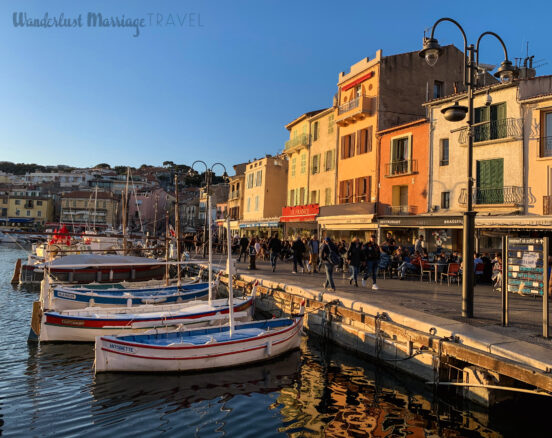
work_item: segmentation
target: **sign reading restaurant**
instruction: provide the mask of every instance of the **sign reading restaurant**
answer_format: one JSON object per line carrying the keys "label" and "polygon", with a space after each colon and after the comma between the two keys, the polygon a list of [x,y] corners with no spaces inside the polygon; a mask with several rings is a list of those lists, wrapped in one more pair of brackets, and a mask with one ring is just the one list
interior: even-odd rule
{"label": "sign reading restaurant", "polygon": [[378,219],[378,223],[383,226],[391,226],[389,227],[398,226],[423,227],[441,227],[445,228],[456,227],[461,227],[463,224],[463,220],[462,216],[408,216],[400,217],[395,216],[391,217],[382,217]]}

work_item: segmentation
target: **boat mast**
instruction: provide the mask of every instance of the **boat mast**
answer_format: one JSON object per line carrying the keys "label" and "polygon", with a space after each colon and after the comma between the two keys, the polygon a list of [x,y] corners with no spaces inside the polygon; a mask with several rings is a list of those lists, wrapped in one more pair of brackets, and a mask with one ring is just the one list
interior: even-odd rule
{"label": "boat mast", "polygon": [[175,184],[175,224],[177,259],[178,264],[177,265],[177,286],[181,286],[181,275],[180,256],[181,252],[180,243],[180,225],[179,206],[179,202],[178,185],[179,181],[178,176],[178,172],[176,172],[174,180]]}
{"label": "boat mast", "polygon": [[127,176],[126,185],[124,193],[123,204],[123,254],[127,256],[127,238],[126,233],[127,223],[128,207],[127,200],[128,196],[128,192],[129,176],[130,170],[127,166]]}
{"label": "boat mast", "polygon": [[227,213],[226,223],[227,233],[227,247],[228,285],[229,322],[229,329],[230,337],[232,337],[234,326],[233,300],[233,279],[232,264],[231,247],[230,224],[230,217]]}
{"label": "boat mast", "polygon": [[96,184],[95,193],[94,209],[93,226],[93,230],[95,233],[96,229],[96,225],[97,207],[97,201],[98,191],[98,187]]}
{"label": "boat mast", "polygon": [[165,223],[166,227],[165,232],[165,272],[166,286],[170,285],[169,284],[169,262],[168,264],[169,256],[169,218],[168,209],[166,212],[165,219]]}
{"label": "boat mast", "polygon": [[212,227],[211,204],[211,197],[209,192],[207,189],[207,203],[208,225],[208,236],[209,244],[208,267],[209,301],[209,307],[212,303],[213,294],[212,287]]}

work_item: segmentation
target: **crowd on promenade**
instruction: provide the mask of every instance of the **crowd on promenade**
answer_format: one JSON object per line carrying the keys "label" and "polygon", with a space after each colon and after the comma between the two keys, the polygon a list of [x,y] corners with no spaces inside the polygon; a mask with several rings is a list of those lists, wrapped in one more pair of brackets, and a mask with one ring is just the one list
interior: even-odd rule
{"label": "crowd on promenade", "polygon": [[[324,272],[327,276],[323,287],[335,291],[334,272],[350,273],[349,284],[359,287],[359,278],[364,288],[371,279],[371,290],[377,290],[378,273],[403,280],[412,277],[423,280],[425,273],[430,281],[433,277],[459,281],[462,274],[462,256],[454,251],[428,254],[425,247],[423,235],[419,236],[412,247],[399,246],[389,232],[384,241],[378,244],[375,233],[364,243],[357,236],[349,242],[342,240],[333,241],[329,236],[321,240],[314,234],[308,238],[299,236],[282,240],[275,235],[268,238],[237,236],[233,237],[232,252],[238,255],[238,262],[249,260],[249,269],[255,270],[257,260],[270,261],[274,273],[280,262],[292,263],[292,274]],[[476,253],[474,257],[474,267],[477,280],[481,282],[499,284],[502,273],[502,262],[501,255],[497,254],[492,257],[487,253],[480,254]]]}

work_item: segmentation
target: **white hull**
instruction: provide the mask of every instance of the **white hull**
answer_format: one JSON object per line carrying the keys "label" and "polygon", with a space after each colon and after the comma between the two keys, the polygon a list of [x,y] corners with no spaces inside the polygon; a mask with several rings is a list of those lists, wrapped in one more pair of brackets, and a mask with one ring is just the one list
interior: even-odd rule
{"label": "white hull", "polygon": [[[225,368],[253,363],[271,359],[300,346],[303,318],[299,317],[294,320],[293,324],[281,330],[269,331],[261,336],[255,336],[235,341],[197,345],[181,344],[161,347],[153,345],[146,345],[142,343],[125,342],[113,337],[104,338],[100,337],[96,338],[95,350],[96,354],[95,367],[96,372],[122,371],[131,372],[173,372]],[[241,324],[237,324],[235,330],[239,331]]]}

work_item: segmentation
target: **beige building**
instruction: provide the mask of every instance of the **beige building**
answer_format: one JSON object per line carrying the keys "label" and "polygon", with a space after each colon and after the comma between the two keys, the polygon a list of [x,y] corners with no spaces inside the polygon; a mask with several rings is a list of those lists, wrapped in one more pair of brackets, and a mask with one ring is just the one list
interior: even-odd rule
{"label": "beige building", "polygon": [[239,221],[243,218],[244,204],[245,168],[246,170],[247,163],[233,165],[236,175],[229,177],[229,188],[227,206],[230,219],[230,227],[233,233],[237,233],[239,230]]}
{"label": "beige building", "polygon": [[267,156],[247,164],[244,177],[245,177],[244,200],[243,220],[240,224],[240,230],[249,234],[266,234],[280,229],[280,217],[283,205],[285,206],[287,194],[288,162],[284,155],[276,156]]}
{"label": "beige building", "polygon": [[120,206],[120,197],[110,192],[97,191],[74,191],[61,194],[61,205],[60,222],[67,225],[71,225],[77,227],[91,227],[102,228],[111,227],[115,228],[118,224],[118,218],[122,212]]}
{"label": "beige building", "polygon": [[39,226],[43,226],[48,222],[53,221],[54,211],[54,202],[53,198],[48,197],[4,195],[0,197],[0,225],[8,225],[32,227]]}

